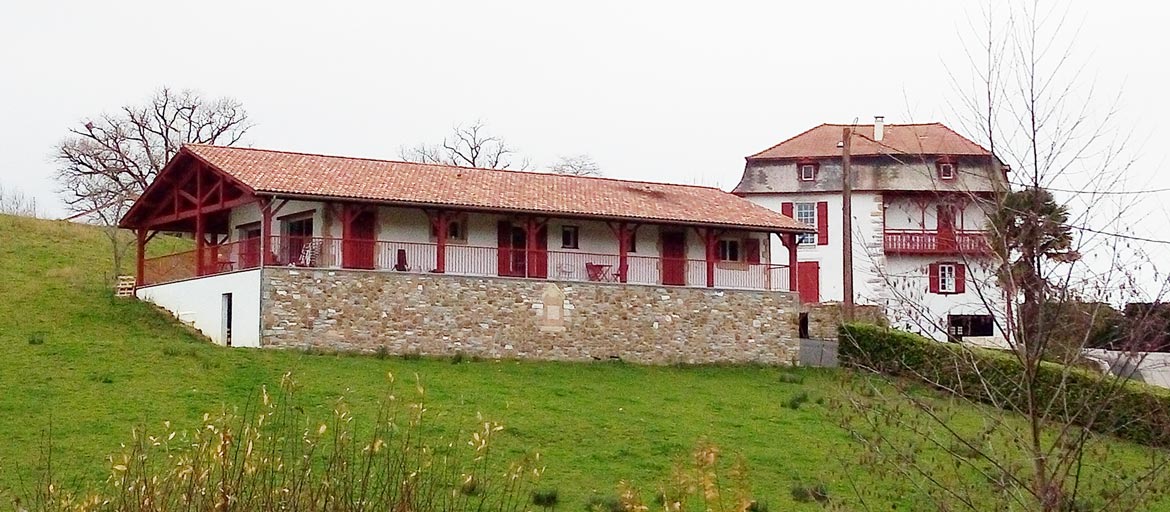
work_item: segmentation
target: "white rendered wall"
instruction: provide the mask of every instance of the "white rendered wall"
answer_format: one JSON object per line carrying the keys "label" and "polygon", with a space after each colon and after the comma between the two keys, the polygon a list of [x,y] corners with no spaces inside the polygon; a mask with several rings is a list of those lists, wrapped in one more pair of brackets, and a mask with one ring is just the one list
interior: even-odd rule
{"label": "white rendered wall", "polygon": [[[994,315],[996,322],[995,336],[987,340],[965,338],[966,341],[987,345],[1006,346],[1004,333],[1002,327],[1006,317],[1003,294],[996,284],[995,273],[989,261],[967,260],[953,257],[917,256],[890,256],[887,261],[887,274],[892,288],[887,314],[893,326],[940,340],[946,339],[947,315]],[[965,294],[936,294],[929,291],[928,265],[942,261],[963,263],[966,267]]]}
{"label": "white rendered wall", "polygon": [[139,299],[150,301],[174,314],[181,321],[193,323],[194,327],[218,344],[225,344],[223,337],[223,294],[232,293],[232,346],[258,347],[260,323],[260,269],[244,271],[203,277],[176,282],[138,288],[136,293]]}
{"label": "white rendered wall", "polygon": [[[914,200],[890,195],[888,202],[880,193],[860,192],[853,195],[853,264],[855,301],[860,304],[885,305],[888,317],[895,326],[924,334],[938,340],[946,340],[944,328],[948,314],[992,314],[997,322],[996,335],[989,339],[964,339],[977,344],[1003,346],[1005,338],[999,324],[1005,320],[1003,295],[995,283],[989,260],[972,260],[967,263],[966,293],[946,295],[929,293],[928,264],[937,262],[965,260],[956,256],[917,256],[885,255],[883,241],[883,226],[890,229],[937,229],[937,202],[927,202],[924,217],[922,208]],[[819,194],[748,195],[749,200],[778,212],[784,202],[828,202],[829,243],[823,246],[802,245],[797,248],[798,261],[817,261],[820,266],[820,298],[821,302],[842,300],[843,257],[842,252],[842,198],[839,193]],[[986,217],[978,204],[967,203],[955,223],[969,230],[982,230]],[[788,250],[772,236],[771,251],[773,263],[787,264]]]}
{"label": "white rendered wall", "polygon": [[[797,257],[800,262],[818,262],[820,268],[819,285],[820,302],[843,300],[843,254],[842,198],[840,194],[819,194],[749,195],[747,199],[780,213],[784,202],[801,203],[828,202],[828,245],[802,244],[797,249]],[[880,287],[875,287],[884,261],[884,253],[880,244],[875,245],[875,240],[881,239],[881,195],[869,192],[858,192],[852,196],[853,260],[853,284],[855,301],[860,304],[880,304],[882,299]],[[788,251],[774,235],[770,245],[771,263],[784,265],[788,264]]]}
{"label": "white rendered wall", "polygon": [[[619,246],[616,235],[605,221],[552,219],[547,222],[547,246],[549,251],[547,275],[551,278],[586,279],[585,263],[609,264],[617,271]],[[400,245],[389,243],[378,243],[378,261],[383,265],[394,265],[398,249],[406,249],[408,266],[413,270],[427,270],[435,268],[437,262],[433,247],[413,244],[432,244],[430,222],[423,210],[414,207],[378,207],[377,240],[387,242],[405,242]],[[705,243],[693,228],[644,224],[635,232],[636,244],[629,260],[631,280],[642,282],[661,282],[661,234],[664,230],[685,232],[687,245],[686,284],[692,286],[706,286]],[[503,220],[522,222],[513,215],[467,212],[467,241],[448,241],[447,270],[451,273],[495,275],[497,269],[498,223]],[[272,227],[274,236],[283,232],[283,217],[300,218],[309,213],[313,218],[314,235],[340,239],[343,231],[341,219],[334,213],[326,223],[326,203],[313,201],[288,201],[275,216]],[[722,262],[716,265],[716,283],[763,283],[764,267]],[[230,217],[231,241],[239,240],[239,227],[261,221],[261,215],[257,204],[248,204],[232,210]],[[761,262],[768,263],[771,250],[763,233],[727,232],[724,237],[742,240],[751,237],[761,239]],[[562,229],[565,225],[578,227],[578,248],[562,247]]]}

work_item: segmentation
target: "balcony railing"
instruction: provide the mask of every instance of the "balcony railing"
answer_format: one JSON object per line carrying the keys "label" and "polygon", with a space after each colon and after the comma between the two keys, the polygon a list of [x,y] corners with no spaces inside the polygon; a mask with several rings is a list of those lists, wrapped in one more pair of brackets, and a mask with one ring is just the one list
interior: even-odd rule
{"label": "balcony railing", "polygon": [[[628,254],[624,270],[618,254],[563,251],[515,249],[448,243],[445,248],[445,274],[464,276],[499,276],[573,282],[606,282],[651,285],[706,287],[708,283],[708,261],[701,259],[672,258]],[[349,240],[315,237],[273,237],[266,265],[329,269],[352,269],[410,273],[435,273],[438,266],[438,245],[434,243],[403,242],[379,240]],[[205,247],[202,266],[198,265],[195,250],[145,260],[144,284],[155,284],[260,267],[262,247],[260,238]],[[785,265],[739,262],[716,262],[713,266],[713,283],[716,288],[761,290],[789,290],[789,268]]]}
{"label": "balcony railing", "polygon": [[971,254],[987,254],[989,250],[985,233],[981,231],[957,231],[951,234],[941,234],[935,231],[913,230],[885,230],[884,235],[884,249],[887,254],[920,254],[924,255]]}

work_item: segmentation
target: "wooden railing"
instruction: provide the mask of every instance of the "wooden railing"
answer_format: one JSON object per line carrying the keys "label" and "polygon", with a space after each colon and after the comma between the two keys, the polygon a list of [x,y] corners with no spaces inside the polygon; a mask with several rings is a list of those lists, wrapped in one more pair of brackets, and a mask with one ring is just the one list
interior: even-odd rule
{"label": "wooden railing", "polygon": [[941,234],[935,231],[915,230],[885,230],[884,235],[884,249],[887,254],[918,254],[929,255],[936,254],[940,255],[951,254],[984,254],[990,252],[985,233],[981,231],[957,231],[952,234]]}
{"label": "wooden railing", "polygon": [[[708,283],[708,262],[702,259],[670,258],[629,254],[623,270],[619,254],[569,251],[530,250],[456,244],[447,244],[445,250],[445,273],[449,275],[514,277],[574,282],[606,282],[650,285],[706,287]],[[273,237],[265,265],[313,268],[334,268],[413,273],[435,273],[437,266],[438,244],[379,240],[350,240],[316,237]],[[205,247],[202,267],[196,268],[196,250],[145,260],[144,284],[148,285],[253,268],[261,265],[261,244],[259,238]],[[713,283],[716,288],[789,291],[789,268],[785,265],[739,262],[718,262],[713,265]]]}

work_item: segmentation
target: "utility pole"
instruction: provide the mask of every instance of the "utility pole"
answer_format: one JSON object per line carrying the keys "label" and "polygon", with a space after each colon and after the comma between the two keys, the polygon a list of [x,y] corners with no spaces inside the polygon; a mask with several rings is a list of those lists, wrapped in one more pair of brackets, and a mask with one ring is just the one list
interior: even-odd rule
{"label": "utility pole", "polygon": [[842,216],[843,284],[842,321],[848,322],[853,321],[854,315],[852,244],[851,185],[851,163],[850,159],[852,127],[844,127],[842,141]]}

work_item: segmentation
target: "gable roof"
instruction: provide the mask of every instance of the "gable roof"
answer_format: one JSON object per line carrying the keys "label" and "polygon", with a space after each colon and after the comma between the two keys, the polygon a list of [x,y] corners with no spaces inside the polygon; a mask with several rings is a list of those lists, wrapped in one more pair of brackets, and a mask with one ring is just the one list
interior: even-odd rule
{"label": "gable roof", "polygon": [[771,159],[841,157],[841,148],[837,145],[842,139],[842,129],[853,126],[855,130],[850,149],[852,156],[872,156],[892,154],[915,155],[949,155],[954,156],[971,155],[986,156],[991,155],[985,148],[940,123],[922,124],[884,124],[883,141],[874,141],[874,125],[821,124],[765,150],[747,157],[748,160]]}
{"label": "gable roof", "polygon": [[448,207],[584,217],[666,222],[781,231],[812,231],[809,227],[788,217],[716,188],[531,172],[483,169],[233,147],[190,144],[184,146],[180,153],[186,152],[260,194],[343,199],[419,206]]}

